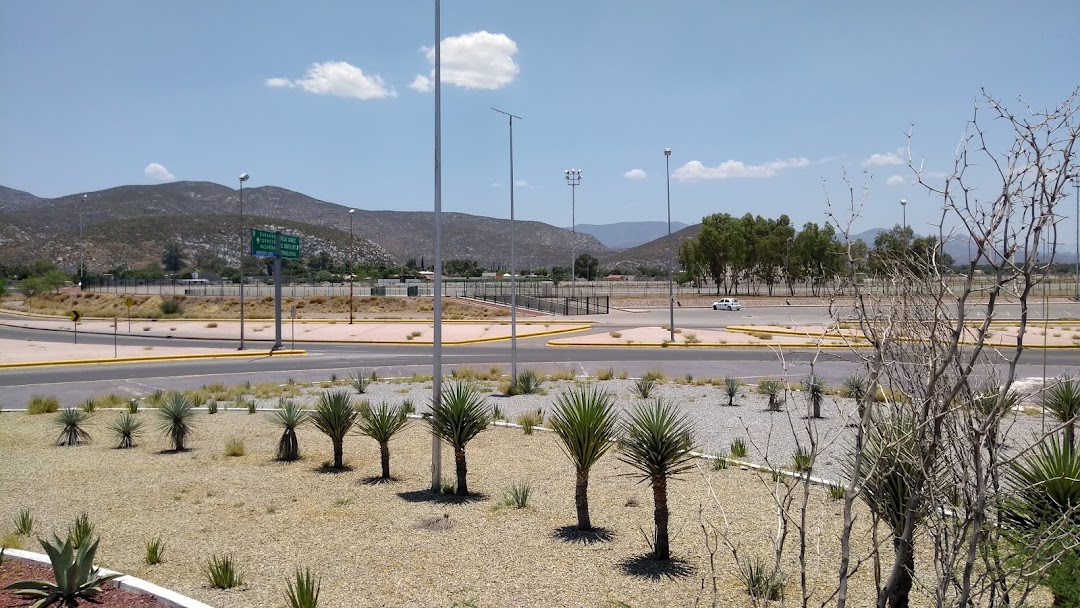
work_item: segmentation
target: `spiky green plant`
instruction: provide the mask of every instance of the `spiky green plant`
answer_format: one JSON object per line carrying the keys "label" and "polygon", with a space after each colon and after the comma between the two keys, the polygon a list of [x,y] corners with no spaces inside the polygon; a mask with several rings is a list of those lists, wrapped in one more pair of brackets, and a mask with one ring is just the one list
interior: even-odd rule
{"label": "spiky green plant", "polygon": [[34,525],[34,519],[29,508],[25,508],[20,510],[14,519],[15,531],[17,534],[29,537],[32,533]]}
{"label": "spiky green plant", "polygon": [[55,446],[77,446],[85,443],[89,443],[91,439],[89,434],[83,427],[89,418],[89,413],[72,407],[59,410],[53,424],[61,430],[55,442]]}
{"label": "spiky green plant", "polygon": [[833,500],[839,501],[844,499],[846,495],[846,487],[841,483],[834,482],[828,485],[828,493]]}
{"label": "spiky green plant", "polygon": [[137,399],[131,399],[127,405],[128,413],[133,414],[137,414],[139,409],[139,404]]}
{"label": "spiky green plant", "polygon": [[365,394],[367,388],[371,382],[371,376],[360,370],[351,375],[350,378],[351,385],[358,394]]}
{"label": "spiky green plant", "polygon": [[641,399],[649,399],[652,395],[658,383],[654,378],[646,376],[635,381],[633,390],[635,395],[636,396]]}
{"label": "spiky green plant", "polygon": [[812,467],[812,455],[804,446],[797,446],[793,456],[793,462],[792,467],[795,472],[800,473],[807,473],[811,471]]}
{"label": "spiky green plant", "polygon": [[82,512],[68,528],[68,536],[74,548],[77,549],[89,543],[93,540],[95,531],[95,525],[90,521],[88,513]]}
{"label": "spiky green plant", "polygon": [[281,428],[283,432],[279,440],[275,457],[280,461],[291,462],[299,459],[298,439],[296,433],[297,428],[307,420],[308,415],[296,402],[282,398],[279,402],[279,406],[270,417],[271,423]]}
{"label": "spiky green plant", "polygon": [[807,393],[810,404],[812,407],[812,418],[821,418],[821,407],[824,402],[826,389],[826,383],[823,379],[815,375],[809,375],[802,383],[804,389]]}
{"label": "spiky green plant", "polygon": [[611,447],[618,431],[618,418],[614,408],[614,395],[608,391],[594,386],[580,386],[557,395],[549,423],[560,441],[559,446],[575,466],[575,504],[579,530],[587,531],[592,529],[588,503],[588,485],[590,470]]}
{"label": "spiky green plant", "polygon": [[412,399],[407,398],[402,401],[401,408],[403,413],[407,415],[414,414],[415,412],[415,407]]}
{"label": "spiky green plant", "polygon": [[655,535],[654,556],[658,561],[670,559],[669,536],[669,511],[667,497],[667,484],[669,479],[693,468],[692,457],[694,426],[686,413],[678,411],[676,407],[661,400],[657,399],[649,402],[640,402],[633,407],[628,418],[623,423],[619,440],[620,459],[638,471],[629,475],[639,477],[641,482],[649,482],[653,490]]}
{"label": "spiky green plant", "polygon": [[309,568],[297,568],[292,579],[288,580],[285,595],[289,608],[317,608],[318,604],[321,586],[321,579],[316,580]]}
{"label": "spiky green plant", "polygon": [[86,413],[93,413],[98,409],[98,404],[96,400],[92,397],[86,399],[81,406],[82,411]]}
{"label": "spiky green plant", "polygon": [[378,406],[369,408],[359,419],[357,425],[359,432],[377,441],[380,447],[381,469],[381,479],[390,479],[390,460],[389,441],[398,433],[402,431],[409,425],[411,421],[398,406],[392,405],[382,401]]}
{"label": "spiky green plant", "polygon": [[767,379],[763,379],[758,382],[758,391],[768,397],[768,410],[773,411],[780,411],[784,393],[786,388],[784,382],[778,379],[771,378]]}
{"label": "spiky green plant", "polygon": [[332,441],[334,456],[334,469],[344,469],[343,456],[343,439],[356,422],[359,416],[359,412],[353,405],[350,393],[346,390],[340,390],[323,393],[320,397],[314,412],[310,416],[311,421],[317,429],[328,436]]}
{"label": "spiky green plant", "polygon": [[533,435],[534,427],[541,424],[542,420],[540,416],[535,412],[525,412],[518,416],[516,423],[521,426],[525,435]]}
{"label": "spiky green plant", "polygon": [[1080,453],[1070,449],[1060,436],[1049,435],[1009,469],[1006,477],[1010,498],[1006,501],[1003,513],[1007,522],[1014,528],[1029,530],[1044,528],[1067,517],[1069,525],[1075,529],[1080,526]]}
{"label": "spiky green plant", "polygon": [[517,390],[517,394],[535,394],[540,391],[540,387],[543,381],[539,374],[529,368],[518,373],[512,384]]}
{"label": "spiky green plant", "polygon": [[171,442],[175,451],[180,452],[186,450],[186,441],[193,432],[193,422],[195,411],[191,402],[185,395],[178,393],[170,393],[161,400],[158,411],[159,429]]}
{"label": "spiky green plant", "polygon": [[739,575],[746,587],[747,592],[754,600],[773,601],[779,601],[783,598],[784,577],[774,566],[759,558],[754,558],[740,564]]}
{"label": "spiky green plant", "polygon": [[71,607],[77,606],[80,601],[94,601],[95,596],[101,593],[103,584],[122,575],[119,574],[101,576],[98,569],[92,566],[98,545],[98,540],[76,548],[70,538],[62,541],[54,535],[52,542],[39,540],[50,560],[55,582],[36,580],[21,581],[8,585],[5,589],[14,591],[15,595],[38,600],[33,604],[33,608],[43,608],[56,604]]}
{"label": "spiky green plant", "polygon": [[218,404],[216,400],[211,399],[206,403],[207,409],[208,414],[212,415],[218,413]]}
{"label": "spiky green plant", "polygon": [[248,414],[255,414],[257,410],[256,400],[252,400],[247,402],[247,408]]}
{"label": "spiky green plant", "polygon": [[841,391],[842,396],[861,402],[868,392],[866,376],[858,373],[852,373],[843,380]]}
{"label": "spiky green plant", "polygon": [[144,560],[147,565],[156,565],[162,562],[166,544],[164,540],[159,536],[147,541],[145,545],[145,553]]}
{"label": "spiky green plant", "polygon": [[242,579],[236,567],[233,557],[229,555],[225,555],[219,556],[215,555],[208,559],[203,568],[204,573],[211,587],[219,589],[229,589],[238,586],[242,584]]}
{"label": "spiky green plant", "polygon": [[135,447],[138,436],[141,433],[143,422],[136,414],[125,413],[115,419],[109,427],[109,429],[115,436],[117,442],[116,449],[129,449]]}
{"label": "spiky green plant", "polygon": [[433,404],[431,416],[426,419],[434,434],[451,445],[455,454],[456,476],[456,494],[462,496],[468,495],[466,451],[466,445],[490,424],[490,410],[482,393],[478,387],[467,381],[449,382],[442,390],[440,399]]}
{"label": "spiky green plant", "polygon": [[739,459],[745,458],[748,454],[748,447],[746,442],[743,438],[739,437],[732,442],[730,446],[730,451],[732,458]]}
{"label": "spiky green plant", "polygon": [[732,377],[726,377],[724,380],[724,392],[728,399],[728,406],[732,406],[736,405],[735,400],[745,383],[740,379]]}
{"label": "spiky green plant", "polygon": [[1068,450],[1072,451],[1076,450],[1075,428],[1080,418],[1080,380],[1069,379],[1058,383],[1047,390],[1042,400],[1043,409],[1050,413],[1054,420],[1064,425],[1064,444]]}
{"label": "spiky green plant", "polygon": [[515,482],[504,492],[503,505],[521,509],[527,508],[531,492],[531,483],[525,479],[525,481]]}

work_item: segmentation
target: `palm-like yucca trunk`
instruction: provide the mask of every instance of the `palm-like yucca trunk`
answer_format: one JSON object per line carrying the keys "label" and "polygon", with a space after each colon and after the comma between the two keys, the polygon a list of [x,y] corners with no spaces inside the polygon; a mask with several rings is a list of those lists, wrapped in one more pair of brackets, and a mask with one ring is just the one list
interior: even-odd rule
{"label": "palm-like yucca trunk", "polygon": [[576,475],[575,494],[575,503],[579,530],[586,531],[592,530],[591,520],[589,512],[588,499],[588,492],[589,470],[578,470]]}
{"label": "palm-like yucca trunk", "polygon": [[669,537],[669,513],[667,495],[667,475],[654,475],[651,480],[653,493],[654,505],[655,542],[654,555],[657,560],[666,560],[670,558]]}
{"label": "palm-like yucca trunk", "polygon": [[909,597],[913,584],[915,554],[913,542],[897,535],[894,539],[894,547],[896,559],[890,578],[878,600],[878,607],[883,608],[909,608]]}
{"label": "palm-like yucca trunk", "polygon": [[464,496],[469,494],[467,483],[467,466],[465,448],[460,449],[455,449],[456,477],[457,479],[456,494],[460,496]]}
{"label": "palm-like yucca trunk", "polygon": [[277,455],[278,459],[284,461],[295,461],[298,457],[298,440],[294,430],[289,429],[283,432],[278,444]]}
{"label": "palm-like yucca trunk", "polygon": [[340,469],[344,468],[343,461],[343,438],[332,438],[334,459],[334,469]]}
{"label": "palm-like yucca trunk", "polygon": [[390,479],[390,453],[387,441],[379,442],[381,462],[381,479]]}

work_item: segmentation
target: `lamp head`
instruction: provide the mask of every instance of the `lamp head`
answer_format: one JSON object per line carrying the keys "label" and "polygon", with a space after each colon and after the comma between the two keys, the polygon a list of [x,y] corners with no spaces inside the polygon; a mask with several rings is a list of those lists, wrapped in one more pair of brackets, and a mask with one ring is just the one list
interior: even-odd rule
{"label": "lamp head", "polygon": [[239,181],[244,182],[248,180],[249,179],[249,175],[248,173],[244,173],[239,176]]}
{"label": "lamp head", "polygon": [[348,213],[351,215],[352,214],[355,212],[355,209],[350,209]]}
{"label": "lamp head", "polygon": [[900,199],[900,201],[901,205],[905,205],[905,207],[907,202],[906,199]]}
{"label": "lamp head", "polygon": [[670,157],[671,153],[671,149],[669,148],[665,148],[664,150],[664,154],[666,157]]}

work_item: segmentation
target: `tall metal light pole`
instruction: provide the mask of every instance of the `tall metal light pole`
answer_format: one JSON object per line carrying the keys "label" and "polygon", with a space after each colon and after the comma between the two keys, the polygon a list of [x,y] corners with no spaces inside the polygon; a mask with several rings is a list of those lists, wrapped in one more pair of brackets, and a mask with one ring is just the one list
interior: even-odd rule
{"label": "tall metal light pole", "polygon": [[670,184],[670,163],[671,148],[664,148],[667,201],[667,231],[668,267],[669,305],[669,319],[670,341],[675,343],[674,310],[673,279],[673,255],[671,225]]}
{"label": "tall metal light pole", "polygon": [[509,113],[495,108],[491,109],[507,116],[509,121],[509,150],[510,172],[510,202],[511,238],[510,267],[511,311],[511,383],[516,384],[518,378],[517,369],[516,320],[516,259],[515,236],[515,216],[514,193],[515,187],[513,153],[513,121],[516,117],[521,121],[521,117]]}
{"label": "tall metal light pole", "polygon": [[354,291],[353,285],[355,280],[353,263],[354,257],[354,242],[353,219],[355,209],[349,209],[350,233],[349,266],[349,273],[350,277],[349,282],[349,324],[353,324],[354,315],[353,300],[353,295]]}
{"label": "tall metal light pole", "polygon": [[79,219],[80,258],[79,273],[79,287],[82,288],[84,278],[85,256],[85,245],[83,237],[83,215],[87,202],[87,195],[83,194],[83,204],[80,208]]}
{"label": "tall metal light pole", "polygon": [[240,183],[239,194],[240,236],[239,278],[240,282],[239,294],[240,300],[240,344],[238,350],[245,350],[244,337],[245,314],[244,301],[244,281],[245,283],[243,264],[243,260],[246,243],[248,237],[247,232],[244,226],[243,211],[243,190],[244,182],[249,179],[249,174],[243,172],[238,178]]}
{"label": "tall metal light pole", "polygon": [[[434,316],[433,355],[433,392],[432,405],[433,409],[441,403],[442,298],[441,287],[442,269],[441,236],[441,11],[440,0],[435,0],[434,87],[434,227],[435,234],[434,241],[434,297],[433,312]],[[438,436],[432,432],[432,443],[431,492],[439,492],[441,488],[441,444]]]}
{"label": "tall metal light pole", "polygon": [[576,186],[580,184],[583,172],[579,169],[564,170],[564,175],[567,182],[571,187],[572,191],[572,235],[570,251],[571,253],[571,262],[570,266],[571,278],[571,297],[574,297],[574,289],[576,285],[576,261],[574,249],[576,238]]}
{"label": "tall metal light pole", "polygon": [[900,199],[900,203],[902,207],[902,221],[903,233],[905,241],[905,247],[907,244],[907,237],[906,230],[907,232],[906,211],[906,206],[907,202],[906,199]]}
{"label": "tall metal light pole", "polygon": [[1076,249],[1076,258],[1075,285],[1074,300],[1080,302],[1080,174],[1073,174],[1071,178],[1074,184],[1075,194],[1076,214],[1074,218],[1076,225],[1075,245]]}

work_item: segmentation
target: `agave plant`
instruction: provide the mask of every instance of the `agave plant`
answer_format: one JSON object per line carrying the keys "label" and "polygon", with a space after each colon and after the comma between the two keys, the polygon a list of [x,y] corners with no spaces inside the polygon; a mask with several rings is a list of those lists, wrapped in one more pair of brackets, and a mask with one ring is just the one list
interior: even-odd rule
{"label": "agave plant", "polygon": [[276,454],[278,460],[289,462],[299,459],[299,450],[296,430],[307,418],[307,413],[298,404],[293,401],[282,398],[279,402],[279,406],[271,416],[271,423],[281,427],[283,431],[278,443]]}
{"label": "agave plant", "polygon": [[762,379],[758,384],[758,391],[768,396],[768,411],[780,411],[780,407],[785,390],[785,385],[781,380],[775,379]]}
{"label": "agave plant", "polygon": [[353,405],[350,393],[346,389],[322,394],[316,407],[310,418],[315,427],[328,436],[332,440],[334,456],[334,469],[344,469],[343,456],[343,439],[356,422],[360,414]]}
{"label": "agave plant", "polygon": [[667,496],[667,484],[669,479],[692,468],[692,457],[694,425],[685,413],[659,399],[648,402],[640,402],[634,406],[628,419],[623,423],[619,444],[622,460],[638,471],[630,474],[650,483],[653,491],[655,536],[654,557],[658,560],[666,560],[670,558],[668,525],[669,515]]}
{"label": "agave plant", "polygon": [[821,407],[824,402],[826,387],[825,380],[815,375],[811,375],[802,381],[803,389],[807,392],[812,410],[812,418],[821,418]]}
{"label": "agave plant", "polygon": [[194,406],[188,397],[180,393],[170,393],[161,400],[158,412],[159,428],[173,444],[173,449],[178,452],[186,450],[186,442],[193,431],[193,421],[195,414]]}
{"label": "agave plant", "polygon": [[728,398],[728,406],[735,406],[735,400],[744,384],[742,380],[734,377],[726,377],[724,380],[724,390],[725,394]]}
{"label": "agave plant", "polygon": [[321,586],[321,579],[316,579],[309,568],[296,568],[293,579],[287,581],[285,596],[289,608],[317,608],[318,604]]}
{"label": "agave plant", "polygon": [[371,376],[367,374],[361,369],[350,376],[350,384],[358,394],[363,394],[366,392],[367,388],[371,382]]}
{"label": "agave plant", "polygon": [[440,399],[433,404],[431,416],[426,419],[434,434],[451,445],[455,453],[456,477],[456,494],[464,496],[469,494],[467,479],[466,445],[490,424],[490,411],[480,390],[474,385],[468,382],[459,381],[448,384],[442,391]]}
{"label": "agave plant", "polygon": [[58,411],[54,424],[61,429],[55,442],[56,446],[75,446],[90,442],[91,437],[83,427],[90,415],[85,411],[74,408],[66,408]]}
{"label": "agave plant", "polygon": [[1042,401],[1043,408],[1056,420],[1064,426],[1065,447],[1072,452],[1076,449],[1075,436],[1075,428],[1080,418],[1080,380],[1069,379],[1061,382],[1050,388],[1045,394]]}
{"label": "agave plant", "polygon": [[535,394],[540,391],[540,387],[543,381],[538,373],[530,369],[526,369],[519,373],[513,381],[512,386],[515,390],[515,394]]}
{"label": "agave plant", "polygon": [[374,407],[370,407],[360,418],[357,424],[359,432],[379,442],[381,461],[381,479],[390,479],[390,454],[388,445],[393,436],[407,427],[411,421],[399,407],[383,402]]}
{"label": "agave plant", "polygon": [[609,392],[594,386],[580,386],[557,396],[550,420],[550,425],[560,440],[560,447],[573,463],[576,471],[575,502],[579,530],[587,531],[592,529],[588,503],[588,484],[591,467],[611,448],[618,429],[617,415],[614,410],[614,396]]}
{"label": "agave plant", "polygon": [[129,449],[135,447],[135,442],[142,429],[143,422],[136,414],[126,413],[120,416],[109,426],[109,430],[115,435],[117,442],[116,449]]}
{"label": "agave plant", "polygon": [[94,597],[102,591],[101,587],[103,583],[121,576],[120,574],[101,576],[98,569],[93,567],[93,562],[99,541],[86,544],[76,549],[69,538],[63,541],[54,535],[54,541],[39,540],[50,560],[56,582],[37,580],[20,581],[6,586],[5,590],[13,590],[16,595],[38,600],[33,604],[34,608],[42,608],[55,604],[71,607],[77,606],[80,600],[94,601]]}

